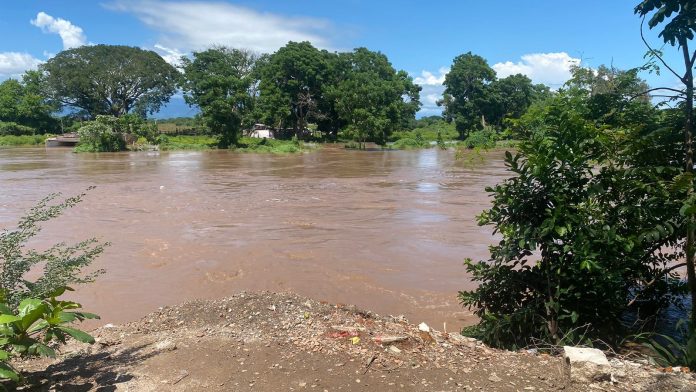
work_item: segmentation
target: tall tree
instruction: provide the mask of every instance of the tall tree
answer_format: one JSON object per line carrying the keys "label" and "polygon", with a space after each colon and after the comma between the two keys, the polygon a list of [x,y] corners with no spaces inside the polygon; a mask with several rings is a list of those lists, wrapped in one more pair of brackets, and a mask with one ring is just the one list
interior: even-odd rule
{"label": "tall tree", "polygon": [[258,84],[257,77],[257,64],[259,56],[249,51],[222,47],[218,47],[199,52],[193,52],[193,59],[183,58],[182,63],[185,76],[182,86],[185,93],[185,100],[191,105],[197,105],[201,110],[202,116],[207,125],[212,131],[221,135],[221,146],[228,147],[237,141],[242,124],[249,125],[253,124],[253,114],[256,101]]}
{"label": "tall tree", "polygon": [[349,126],[349,130],[362,145],[368,137],[380,144],[385,142],[388,135],[395,129],[402,125],[406,120],[414,118],[416,112],[420,107],[419,95],[420,87],[415,84],[405,71],[396,71],[383,53],[371,51],[365,48],[359,48],[350,53],[343,53],[340,57],[344,64],[342,68],[344,72],[338,83],[329,90],[328,99],[334,101],[338,115]]}
{"label": "tall tree", "polygon": [[[684,68],[683,74],[678,73],[663,58],[660,53],[652,48],[644,38],[643,39],[651,55],[661,62],[666,68],[680,80],[684,87],[682,90],[667,88],[659,89],[675,92],[682,103],[684,123],[683,128],[684,137],[685,173],[683,177],[689,185],[688,199],[682,212],[687,215],[686,234],[686,241],[685,245],[687,276],[692,303],[691,312],[691,328],[696,331],[696,269],[695,265],[696,245],[696,194],[694,190],[693,130],[694,126],[694,80],[693,71],[696,60],[696,51],[690,50],[689,45],[696,31],[696,4],[691,0],[645,0],[636,5],[635,12],[644,19],[649,15],[653,15],[648,21],[648,26],[652,29],[664,24],[659,34],[666,44],[676,47],[681,52]],[[696,333],[691,337],[696,338]]]}
{"label": "tall tree", "polygon": [[92,117],[101,114],[119,116],[132,112],[143,115],[156,112],[175,93],[179,73],[174,67],[167,63],[155,52],[134,47],[115,45],[95,45],[75,48],[63,51],[40,66],[40,70],[45,73],[48,90],[55,99],[63,104],[82,109]]}
{"label": "tall tree", "polygon": [[470,130],[479,127],[484,120],[483,101],[487,91],[488,85],[496,79],[495,71],[490,67],[485,59],[469,52],[455,58],[452,66],[444,81],[445,90],[441,104],[445,106],[444,115],[449,121],[454,121],[461,139],[465,139]]}
{"label": "tall tree", "polygon": [[261,76],[260,87],[260,100],[266,120],[273,126],[280,128],[291,126],[298,136],[305,128],[309,119],[318,114],[319,102],[322,92],[321,88],[327,67],[326,57],[323,53],[308,42],[295,42],[291,41],[269,57],[267,62],[260,72]]}
{"label": "tall tree", "polygon": [[21,82],[14,79],[8,79],[0,84],[0,122],[13,122],[25,126],[33,128],[35,132],[42,133],[55,131],[57,127],[57,120],[51,115],[57,108],[43,93],[41,74],[36,71],[28,71],[24,74]]}

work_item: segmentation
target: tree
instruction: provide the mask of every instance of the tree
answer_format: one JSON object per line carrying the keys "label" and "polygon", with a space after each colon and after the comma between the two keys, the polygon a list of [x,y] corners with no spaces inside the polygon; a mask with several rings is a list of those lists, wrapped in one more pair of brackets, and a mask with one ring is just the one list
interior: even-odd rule
{"label": "tree", "polygon": [[370,138],[380,144],[385,143],[390,133],[395,129],[414,117],[420,106],[419,95],[420,87],[415,84],[405,71],[396,71],[383,53],[371,51],[365,48],[359,48],[350,53],[343,53],[340,57],[344,64],[343,68],[344,72],[340,77],[337,84],[328,88],[327,96],[328,100],[334,102],[337,114],[348,126],[349,130],[361,145],[366,139]]}
{"label": "tree", "polygon": [[75,48],[63,51],[40,66],[40,70],[45,74],[48,90],[53,98],[63,104],[84,110],[92,118],[100,114],[118,116],[133,112],[143,115],[155,113],[175,93],[179,73],[175,68],[164,61],[157,53],[135,47],[112,45],[95,45]]}
{"label": "tree", "polygon": [[[613,125],[598,122],[588,116],[592,97],[570,93],[567,89],[555,96],[543,111],[536,114],[541,117],[520,145],[516,154],[506,153],[506,164],[514,175],[502,183],[487,189],[493,195],[493,206],[479,217],[479,224],[491,224],[503,239],[491,248],[490,260],[483,262],[467,262],[467,269],[480,284],[476,290],[460,292],[462,303],[475,309],[481,320],[479,325],[480,337],[490,344],[507,347],[522,347],[537,339],[557,345],[582,343],[597,338],[611,344],[624,337],[621,316],[627,311],[652,314],[679,296],[681,285],[676,269],[683,254],[678,250],[681,238],[679,231],[682,224],[677,212],[682,190],[663,180],[674,172],[669,163],[671,156],[668,141],[657,135],[664,126],[660,113],[647,106],[640,106],[646,123],[639,126],[628,121]],[[654,161],[646,163],[645,158],[665,149]],[[659,148],[651,142],[660,140]]]}
{"label": "tree", "polygon": [[[652,13],[647,25],[652,29],[664,23],[662,30],[659,34],[666,44],[677,47],[681,51],[684,67],[684,74],[679,74],[669,65],[664,60],[659,52],[653,49],[643,37],[641,24],[641,36],[649,50],[649,54],[658,60],[673,74],[679,79],[684,86],[683,90],[668,88],[658,88],[654,90],[664,90],[676,93],[676,98],[681,100],[683,113],[684,155],[684,174],[681,178],[688,184],[688,195],[681,213],[687,215],[685,252],[688,283],[692,302],[691,313],[691,329],[696,331],[696,273],[695,259],[696,251],[696,194],[694,190],[693,128],[694,118],[693,108],[694,102],[694,84],[693,71],[696,60],[696,50],[692,52],[689,47],[689,42],[693,40],[696,29],[696,4],[689,0],[644,0],[635,7],[635,13],[644,19]],[[691,337],[696,340],[696,332]]]}
{"label": "tree", "polygon": [[445,108],[443,114],[447,119],[454,122],[462,140],[465,139],[470,130],[479,128],[485,120],[482,108],[483,101],[488,85],[496,79],[495,72],[482,57],[469,52],[455,57],[450,72],[446,75],[444,83],[445,89],[441,103]]}
{"label": "tree", "polygon": [[23,77],[21,82],[14,79],[8,79],[0,84],[0,122],[11,122],[34,129],[35,132],[40,133],[51,131],[57,128],[57,121],[51,114],[58,108],[42,93],[42,85],[41,74],[36,71],[27,71]]}
{"label": "tree", "polygon": [[307,42],[295,42],[291,41],[269,57],[267,62],[260,71],[261,76],[260,87],[260,98],[265,121],[277,128],[292,127],[296,135],[300,135],[307,125],[308,120],[319,115],[319,103],[322,92],[322,83],[327,70],[326,55]]}
{"label": "tree", "polygon": [[504,120],[510,118],[518,118],[524,114],[532,103],[543,95],[543,86],[536,87],[528,77],[521,74],[517,74],[492,81],[489,86],[485,89],[485,93],[480,99],[480,110],[488,123],[498,127],[502,126]]}
{"label": "tree", "polygon": [[193,52],[193,60],[186,58],[181,59],[185,76],[182,86],[185,93],[185,101],[191,105],[197,105],[201,110],[202,117],[211,131],[221,135],[220,146],[227,147],[236,144],[243,121],[248,125],[253,124],[253,115],[256,103],[258,82],[257,75],[257,64],[259,56],[249,51],[222,47],[218,47],[199,52]]}

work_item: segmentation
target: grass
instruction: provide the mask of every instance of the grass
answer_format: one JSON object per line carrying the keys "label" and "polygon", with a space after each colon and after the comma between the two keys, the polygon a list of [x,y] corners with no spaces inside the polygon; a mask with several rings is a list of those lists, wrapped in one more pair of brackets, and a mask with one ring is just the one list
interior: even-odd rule
{"label": "grass", "polygon": [[218,142],[218,138],[213,136],[201,135],[192,136],[186,135],[181,135],[177,136],[161,136],[160,150],[166,151],[169,150],[204,150],[217,148]]}
{"label": "grass", "polygon": [[302,152],[304,150],[308,148],[300,142],[295,140],[260,139],[256,138],[242,137],[237,144],[236,150],[242,152],[271,153],[281,154]]}
{"label": "grass", "polygon": [[46,140],[50,135],[24,135],[20,136],[8,135],[0,136],[0,147],[10,147],[31,146],[44,145]]}

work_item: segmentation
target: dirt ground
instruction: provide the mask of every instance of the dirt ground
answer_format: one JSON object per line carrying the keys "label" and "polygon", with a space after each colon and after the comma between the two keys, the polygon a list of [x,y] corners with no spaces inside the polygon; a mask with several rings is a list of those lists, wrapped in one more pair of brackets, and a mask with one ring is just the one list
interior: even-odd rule
{"label": "dirt ground", "polygon": [[64,348],[60,358],[36,360],[15,364],[27,373],[29,384],[18,389],[28,391],[392,391],[669,391],[696,391],[696,378],[690,373],[661,371],[648,365],[611,359],[612,380],[579,385],[570,381],[562,358],[528,352],[513,352],[491,349],[477,341],[458,334],[432,330],[427,332],[399,317],[384,317],[354,308],[314,301],[292,294],[260,293],[243,293],[222,300],[189,302],[175,307],[166,307],[136,322],[120,326],[107,325],[92,332],[98,342],[92,346],[73,343]]}

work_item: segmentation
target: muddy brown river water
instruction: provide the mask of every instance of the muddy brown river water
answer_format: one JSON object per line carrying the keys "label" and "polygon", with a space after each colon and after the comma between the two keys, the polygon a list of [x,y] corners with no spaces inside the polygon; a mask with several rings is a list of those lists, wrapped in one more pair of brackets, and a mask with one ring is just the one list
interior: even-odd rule
{"label": "muddy brown river water", "polygon": [[57,241],[75,242],[93,236],[113,243],[94,265],[108,271],[95,283],[79,287],[75,295],[86,309],[97,311],[105,324],[134,320],[159,307],[197,298],[216,298],[244,290],[290,291],[333,303],[353,304],[382,314],[403,315],[415,323],[425,321],[440,330],[445,321],[449,331],[475,320],[458,302],[457,291],[474,287],[461,264],[465,257],[486,258],[488,245],[494,241],[490,228],[477,226],[475,216],[491,203],[483,187],[507,178],[501,152],[490,152],[455,162],[453,151],[348,151],[330,146],[311,153],[291,155],[247,154],[224,151],[186,152],[137,152],[106,154],[75,154],[67,149],[0,149],[0,227],[12,227],[24,211],[51,191],[73,196],[91,185],[96,185],[83,202],[60,218],[45,225],[39,239],[31,244],[39,249]]}

